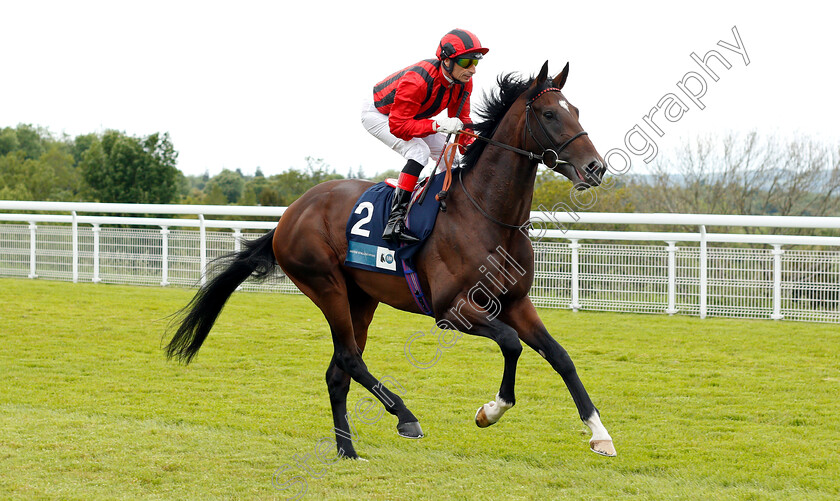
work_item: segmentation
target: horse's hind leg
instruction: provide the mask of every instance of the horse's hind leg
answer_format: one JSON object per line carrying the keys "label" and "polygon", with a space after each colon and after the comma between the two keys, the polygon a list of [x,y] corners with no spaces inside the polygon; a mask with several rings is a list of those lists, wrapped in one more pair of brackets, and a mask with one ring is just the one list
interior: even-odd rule
{"label": "horse's hind leg", "polygon": [[339,455],[349,458],[358,458],[352,440],[353,434],[350,429],[346,403],[347,405],[347,395],[350,387],[351,377],[336,365],[336,356],[333,356],[326,373],[326,381],[328,389],[336,437],[336,445]]}
{"label": "horse's hind leg", "polygon": [[352,458],[358,457],[352,444],[352,438],[355,434],[347,412],[346,399],[351,378],[371,392],[383,405],[388,412],[398,418],[397,432],[403,437],[420,438],[423,434],[415,416],[407,409],[402,399],[386,387],[370,373],[362,358],[368,327],[377,303],[354,288],[351,300],[344,277],[337,275],[319,285],[297,283],[322,311],[330,326],[334,345],[334,353],[326,375],[335,426],[336,442],[339,454]]}
{"label": "horse's hind leg", "polygon": [[500,315],[515,328],[519,335],[520,339],[546,359],[553,368],[560,374],[567,386],[583,422],[591,429],[592,433],[590,444],[592,451],[605,456],[617,456],[612,439],[600,419],[600,414],[592,402],[577,373],[573,362],[565,349],[555,340],[551,336],[539,318],[530,300],[526,298],[521,301],[506,308]]}
{"label": "horse's hind leg", "polygon": [[[336,443],[339,454],[352,458],[358,458],[351,439],[355,432],[350,426],[350,421],[347,410],[347,396],[352,378],[336,364],[336,356],[333,356],[326,374],[326,380],[329,392],[336,435]],[[355,340],[361,354],[365,348],[368,328],[371,322],[378,303],[361,290],[351,290],[349,296],[354,334]],[[422,438],[422,430],[419,434],[407,435],[411,438]]]}

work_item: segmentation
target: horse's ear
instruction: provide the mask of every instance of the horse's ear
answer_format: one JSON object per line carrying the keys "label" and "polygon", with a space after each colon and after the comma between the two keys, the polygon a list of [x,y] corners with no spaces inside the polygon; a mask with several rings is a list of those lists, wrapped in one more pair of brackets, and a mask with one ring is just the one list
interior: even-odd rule
{"label": "horse's ear", "polygon": [[561,73],[553,79],[554,86],[559,89],[562,89],[566,81],[568,75],[569,69],[569,63],[567,62]]}
{"label": "horse's ear", "polygon": [[542,67],[534,83],[538,86],[542,84],[547,78],[548,74],[548,61],[546,61]]}

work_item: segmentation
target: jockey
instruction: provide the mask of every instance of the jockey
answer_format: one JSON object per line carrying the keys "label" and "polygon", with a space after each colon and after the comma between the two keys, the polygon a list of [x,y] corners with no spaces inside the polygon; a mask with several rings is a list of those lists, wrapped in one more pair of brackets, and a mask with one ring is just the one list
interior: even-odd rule
{"label": "jockey", "polygon": [[[437,59],[427,59],[394,73],[374,86],[372,99],[365,102],[362,113],[362,122],[367,131],[405,158],[407,162],[400,173],[388,222],[382,237],[386,240],[410,242],[419,240],[405,228],[404,220],[410,198],[421,171],[432,156],[439,157],[448,139],[444,134],[454,134],[460,131],[466,123],[471,123],[469,95],[473,86],[472,79],[479,61],[489,50],[483,47],[477,37],[467,30],[455,29],[443,36],[436,51]],[[474,139],[461,134],[457,139],[462,151]],[[447,117],[433,119],[445,109]]]}

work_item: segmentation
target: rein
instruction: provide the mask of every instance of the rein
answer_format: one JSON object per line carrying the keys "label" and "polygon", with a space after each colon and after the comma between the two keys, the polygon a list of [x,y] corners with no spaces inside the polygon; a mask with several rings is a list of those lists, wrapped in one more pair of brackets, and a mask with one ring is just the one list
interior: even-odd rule
{"label": "rein", "polygon": [[492,222],[503,227],[513,229],[521,229],[530,227],[530,219],[519,225],[514,225],[502,222],[494,218],[478,205],[478,203],[472,197],[466,189],[465,185],[463,184],[462,173],[462,169],[458,169],[458,179],[461,187],[468,199],[477,210],[486,218]]}
{"label": "rein", "polygon": [[[451,186],[452,170],[456,151],[458,147],[458,143],[451,143],[446,148],[442,156],[445,166],[445,176],[442,190],[434,198],[440,202],[440,210],[446,213],[446,199]],[[520,225],[513,225],[497,220],[480,207],[475,199],[469,193],[466,189],[463,183],[462,174],[463,169],[458,169],[458,179],[461,187],[468,199],[473,205],[484,217],[497,224],[504,227],[514,229],[521,229],[530,225],[528,221]]]}

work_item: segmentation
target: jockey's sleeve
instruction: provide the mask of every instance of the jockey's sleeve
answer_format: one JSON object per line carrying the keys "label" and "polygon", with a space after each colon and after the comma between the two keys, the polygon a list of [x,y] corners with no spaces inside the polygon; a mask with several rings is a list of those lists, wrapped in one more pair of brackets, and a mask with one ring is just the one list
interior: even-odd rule
{"label": "jockey's sleeve", "polygon": [[434,133],[432,127],[433,119],[415,119],[414,117],[419,114],[426,89],[425,84],[418,83],[415,79],[404,77],[397,88],[392,106],[389,115],[389,125],[391,133],[400,139],[407,140],[417,137],[424,137]]}

